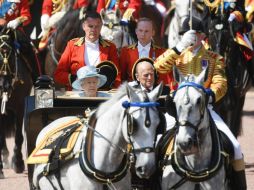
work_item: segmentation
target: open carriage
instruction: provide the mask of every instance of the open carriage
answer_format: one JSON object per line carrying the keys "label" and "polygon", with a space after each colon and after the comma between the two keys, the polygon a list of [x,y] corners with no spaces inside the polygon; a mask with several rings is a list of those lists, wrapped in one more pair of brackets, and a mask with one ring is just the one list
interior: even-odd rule
{"label": "open carriage", "polygon": [[[35,148],[36,139],[41,130],[46,126],[53,121],[66,116],[80,116],[85,117],[89,111],[95,109],[102,103],[108,100],[110,98],[98,97],[93,98],[79,97],[75,96],[75,92],[65,91],[67,92],[55,92],[55,96],[53,96],[53,106],[50,107],[36,108],[36,102],[38,99],[33,96],[26,98],[26,116],[24,121],[27,143],[27,155],[31,154]],[[32,187],[32,182],[33,178],[34,166],[29,164],[28,167],[28,177],[31,189]],[[159,110],[164,110],[165,100],[166,96],[162,96],[156,101],[160,103]],[[114,94],[114,92],[110,91],[108,92]]]}

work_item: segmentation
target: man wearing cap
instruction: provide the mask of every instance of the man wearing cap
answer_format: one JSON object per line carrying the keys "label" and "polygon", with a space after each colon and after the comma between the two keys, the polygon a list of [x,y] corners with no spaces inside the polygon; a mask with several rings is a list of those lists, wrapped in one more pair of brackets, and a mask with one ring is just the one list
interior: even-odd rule
{"label": "man wearing cap", "polygon": [[98,92],[98,88],[102,87],[106,82],[107,81],[107,77],[98,73],[98,68],[97,68],[93,66],[82,66],[77,72],[77,78],[72,84],[73,89],[83,91],[83,93],[80,93],[79,96],[84,97],[110,97],[110,95],[106,93],[102,92]]}
{"label": "man wearing cap", "polygon": [[[223,120],[213,111],[212,103],[218,101],[226,94],[227,88],[227,80],[225,74],[225,66],[224,62],[223,57],[214,52],[208,50],[204,47],[203,42],[206,35],[202,32],[204,31],[201,20],[195,17],[191,18],[193,30],[183,31],[184,33],[180,42],[174,48],[166,50],[166,52],[156,59],[154,66],[158,72],[163,73],[171,72],[174,66],[176,66],[184,76],[188,75],[190,73],[195,75],[199,75],[204,68],[208,67],[208,75],[207,79],[204,83],[204,87],[210,89],[209,105],[208,106],[212,117],[217,127],[229,138],[233,145],[234,149],[234,159],[232,163],[233,169],[233,178],[239,182],[235,185],[239,188],[236,189],[246,189],[246,182],[244,168],[244,162],[242,152],[239,143]],[[190,24],[190,20],[188,17],[184,22],[183,28],[190,29],[189,22]]]}
{"label": "man wearing cap", "polygon": [[[138,20],[136,29],[135,31],[137,36],[138,42],[132,45],[125,47],[122,48],[120,55],[120,65],[122,76],[122,81],[131,81],[135,79],[133,78],[132,77],[132,72],[133,66],[138,59],[143,57],[147,57],[152,59],[153,60],[154,60],[165,51],[165,49],[157,46],[153,43],[152,39],[155,33],[153,26],[153,23],[151,19],[143,17]],[[166,84],[168,83],[167,78],[168,80],[167,75],[160,75],[159,77],[159,81],[163,81],[165,85]]]}
{"label": "man wearing cap", "polygon": [[[83,25],[83,29],[86,33],[85,37],[77,38],[70,40],[67,45],[59,61],[59,63],[55,71],[54,76],[55,81],[60,84],[65,85],[68,90],[72,89],[71,88],[71,84],[76,78],[76,74],[77,70],[83,66],[88,65],[96,66],[103,61],[110,61],[114,64],[116,68],[119,68],[118,63],[118,59],[116,47],[112,42],[104,40],[100,38],[100,33],[102,25],[102,21],[100,15],[95,12],[87,12],[84,19]],[[120,71],[118,74],[114,82],[113,87],[118,87],[121,82]]]}

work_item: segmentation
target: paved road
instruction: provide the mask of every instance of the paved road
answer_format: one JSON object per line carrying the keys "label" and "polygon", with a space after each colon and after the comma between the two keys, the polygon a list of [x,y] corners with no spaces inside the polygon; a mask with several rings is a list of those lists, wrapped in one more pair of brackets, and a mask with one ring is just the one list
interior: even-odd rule
{"label": "paved road", "polygon": [[[246,173],[247,179],[248,190],[254,190],[254,154],[253,150],[254,142],[253,144],[254,138],[254,89],[251,90],[251,91],[247,93],[247,96],[244,108],[243,125],[243,132],[239,139],[241,145],[245,156]],[[27,170],[22,174],[16,174],[10,169],[3,170],[7,179],[1,180],[0,181],[0,190],[28,190],[29,188],[27,177]],[[12,148],[13,144],[12,139],[8,139],[8,148]]]}

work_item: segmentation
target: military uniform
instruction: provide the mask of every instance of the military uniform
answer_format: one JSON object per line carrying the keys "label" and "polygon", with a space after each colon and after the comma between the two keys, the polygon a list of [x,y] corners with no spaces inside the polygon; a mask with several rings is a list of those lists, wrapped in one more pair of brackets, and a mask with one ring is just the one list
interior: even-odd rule
{"label": "military uniform", "polygon": [[[42,10],[42,14],[48,14],[50,16],[55,13],[62,10],[63,8],[64,10],[65,4],[66,6],[67,2],[66,0],[45,0],[43,1]],[[88,6],[89,2],[88,0],[76,0],[73,6],[73,9],[77,9],[82,7],[84,6]]]}
{"label": "military uniform", "polygon": [[127,21],[131,16],[132,15],[136,20],[138,17],[138,15],[141,8],[142,2],[142,0],[115,0],[117,1],[111,0],[98,0],[97,11],[99,14],[102,9],[108,10],[112,9],[114,10],[116,6],[117,5],[120,10],[121,14],[126,16]]}
{"label": "military uniform", "polygon": [[1,1],[0,10],[0,19],[3,19],[8,22],[13,20],[15,19],[19,19],[20,22],[24,25],[26,25],[30,23],[31,21],[31,16],[29,7],[28,0],[3,0]]}
{"label": "military uniform", "polygon": [[[60,59],[54,75],[55,82],[65,85],[69,91],[71,88],[71,75],[76,75],[77,70],[83,66],[87,65],[85,62],[85,38],[83,37],[81,38],[76,38],[72,40],[69,41]],[[99,40],[99,61],[103,61],[107,60],[111,61],[115,64],[118,69],[119,67],[118,60],[117,51],[116,47],[112,42],[100,39]],[[119,71],[118,75],[113,85],[114,87],[118,87],[121,83],[121,75]]]}
{"label": "military uniform", "polygon": [[[133,81],[132,74],[133,67],[136,61],[139,59],[138,45],[137,43],[126,47],[123,47],[120,54],[120,65],[121,71],[122,81]],[[152,42],[151,45],[149,53],[149,57],[153,59],[154,60],[158,57],[164,52],[165,52],[165,49],[155,45]],[[163,84],[168,84],[168,74],[166,75],[161,75],[163,74],[159,75],[159,81],[163,81],[165,83]]]}
{"label": "military uniform", "polygon": [[206,50],[204,46],[201,46],[196,55],[188,48],[179,55],[173,48],[168,50],[155,60],[154,66],[159,73],[167,73],[172,71],[174,65],[179,69],[181,73],[185,76],[189,74],[199,75],[203,69],[207,66],[209,67],[208,76],[207,80],[203,83],[205,88],[210,88],[214,92],[215,96],[215,101],[219,100],[226,94],[227,90],[227,80],[225,74],[225,66],[223,57],[218,54],[211,51]]}

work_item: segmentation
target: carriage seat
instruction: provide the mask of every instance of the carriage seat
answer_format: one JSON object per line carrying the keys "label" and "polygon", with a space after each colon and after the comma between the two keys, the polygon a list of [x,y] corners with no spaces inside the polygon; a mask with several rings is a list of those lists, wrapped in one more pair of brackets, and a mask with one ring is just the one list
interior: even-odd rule
{"label": "carriage seat", "polygon": [[73,153],[72,151],[74,147],[83,126],[81,122],[81,118],[77,117],[73,119],[66,123],[61,124],[52,130],[49,131],[40,142],[36,147],[27,160],[27,164],[34,164],[47,163],[51,162],[53,156],[59,160],[68,160],[74,157]]}

